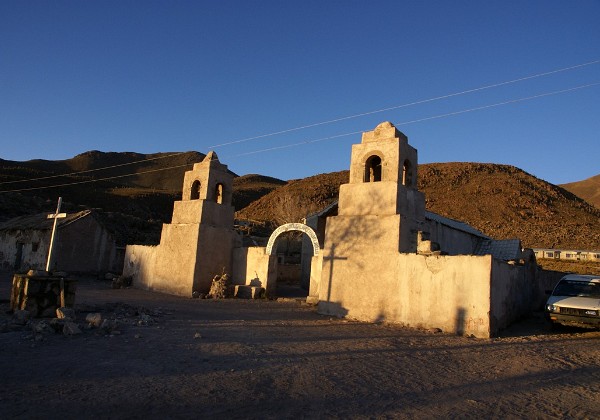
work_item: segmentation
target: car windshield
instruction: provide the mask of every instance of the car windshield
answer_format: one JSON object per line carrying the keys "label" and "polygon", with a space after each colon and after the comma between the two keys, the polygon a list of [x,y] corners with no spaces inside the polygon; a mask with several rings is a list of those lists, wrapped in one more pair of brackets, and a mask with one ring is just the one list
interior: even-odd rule
{"label": "car windshield", "polygon": [[591,282],[587,282],[567,280],[561,280],[554,290],[553,295],[556,296],[583,297],[600,298],[600,284]]}

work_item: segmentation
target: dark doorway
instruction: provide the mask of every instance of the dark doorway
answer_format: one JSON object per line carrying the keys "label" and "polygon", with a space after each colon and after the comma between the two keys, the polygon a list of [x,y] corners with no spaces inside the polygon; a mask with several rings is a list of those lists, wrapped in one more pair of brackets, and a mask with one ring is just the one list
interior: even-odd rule
{"label": "dark doorway", "polygon": [[16,253],[15,257],[14,270],[19,270],[21,267],[23,255],[23,250],[24,244],[22,243],[17,242],[16,247]]}
{"label": "dark doorway", "polygon": [[302,257],[302,239],[303,233],[299,231],[289,231],[280,235],[276,241],[277,271],[276,295],[279,297],[298,298],[305,298],[308,294],[308,289],[303,287],[301,281],[302,265],[301,267]]}

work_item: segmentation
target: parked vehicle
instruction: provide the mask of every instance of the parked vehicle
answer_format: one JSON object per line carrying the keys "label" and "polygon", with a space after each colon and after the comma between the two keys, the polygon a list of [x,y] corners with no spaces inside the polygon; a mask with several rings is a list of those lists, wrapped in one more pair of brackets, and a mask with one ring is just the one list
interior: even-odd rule
{"label": "parked vehicle", "polygon": [[592,325],[600,328],[600,276],[588,275],[569,274],[562,278],[551,293],[546,305],[546,314],[548,319],[554,324],[579,325]]}

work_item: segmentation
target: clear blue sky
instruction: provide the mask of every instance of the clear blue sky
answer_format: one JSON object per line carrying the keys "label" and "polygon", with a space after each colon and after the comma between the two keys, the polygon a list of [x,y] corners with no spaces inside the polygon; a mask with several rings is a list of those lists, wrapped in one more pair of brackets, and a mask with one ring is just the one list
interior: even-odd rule
{"label": "clear blue sky", "polygon": [[419,162],[473,161],[512,164],[554,184],[578,181],[600,173],[600,86],[410,124],[406,122],[600,82],[600,63],[481,91],[225,146],[213,147],[225,143],[472,89],[589,62],[600,59],[600,1],[311,1],[0,1],[0,158],[12,160],[65,159],[88,150],[141,152],[214,151],[237,174],[259,173],[288,180],[348,168],[351,144],[360,142],[360,134],[249,155],[245,153],[373,128],[386,119],[397,125],[419,151]]}

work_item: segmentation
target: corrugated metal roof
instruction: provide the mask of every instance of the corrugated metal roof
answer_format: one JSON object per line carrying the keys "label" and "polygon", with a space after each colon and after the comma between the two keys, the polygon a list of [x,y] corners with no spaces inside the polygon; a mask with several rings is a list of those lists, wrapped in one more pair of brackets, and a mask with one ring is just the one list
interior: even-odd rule
{"label": "corrugated metal roof", "polygon": [[[38,213],[40,214],[22,216],[11,219],[0,224],[0,231],[23,230],[51,230],[53,223],[53,219],[48,219],[48,213]],[[67,213],[67,217],[58,220],[57,226],[60,228],[89,215],[91,213],[90,209],[75,213]]]}
{"label": "corrugated metal roof", "polygon": [[521,258],[522,252],[522,247],[520,239],[509,239],[507,240],[492,240],[482,241],[474,252],[474,255],[492,255],[494,258],[507,261],[517,260]]}
{"label": "corrugated metal roof", "polygon": [[425,218],[432,220],[450,227],[454,229],[458,230],[486,239],[490,239],[490,237],[484,234],[478,230],[471,226],[463,222],[451,219],[429,211],[425,211]]}
{"label": "corrugated metal roof", "polygon": [[337,212],[338,201],[334,201],[334,202],[327,206],[323,209],[319,211],[306,216],[306,220],[314,217],[322,217],[324,216],[329,217],[332,211]]}

